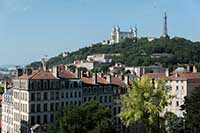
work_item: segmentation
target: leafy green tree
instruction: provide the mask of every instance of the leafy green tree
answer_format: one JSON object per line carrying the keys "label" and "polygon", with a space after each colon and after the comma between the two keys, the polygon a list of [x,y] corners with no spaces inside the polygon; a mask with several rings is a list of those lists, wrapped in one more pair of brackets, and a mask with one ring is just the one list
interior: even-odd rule
{"label": "leafy green tree", "polygon": [[4,87],[0,86],[0,94],[2,95],[4,92]]}
{"label": "leafy green tree", "polygon": [[166,86],[165,81],[161,80],[156,80],[152,83],[151,79],[150,79],[146,77],[142,77],[141,79],[136,79],[132,80],[132,86],[128,89],[128,93],[121,96],[121,98],[122,110],[118,116],[120,117],[122,121],[125,126],[130,126],[136,122],[139,121],[149,129],[149,131],[159,131],[160,127],[159,118],[159,116],[163,108],[167,105],[167,101],[169,97],[169,96],[166,91]]}
{"label": "leafy green tree", "polygon": [[180,117],[177,117],[176,114],[175,114],[171,112],[166,112],[164,116],[163,122],[164,126],[163,126],[167,132],[173,133],[176,132],[174,133],[183,132],[184,130],[184,118]]}
{"label": "leafy green tree", "polygon": [[64,111],[58,112],[57,117],[54,123],[49,125],[48,128],[48,133],[58,133],[56,132],[63,133],[116,133],[117,131],[113,124],[112,125],[111,117],[112,119],[111,110],[93,100],[92,101],[86,102],[79,106],[75,106],[71,105],[65,107]]}
{"label": "leafy green tree", "polygon": [[194,89],[193,90],[190,96],[185,97],[185,101],[183,105],[181,106],[183,110],[187,111],[186,112],[184,118],[185,116],[185,121],[186,129],[193,133],[196,133],[200,131],[200,120],[199,122],[200,114],[200,87]]}

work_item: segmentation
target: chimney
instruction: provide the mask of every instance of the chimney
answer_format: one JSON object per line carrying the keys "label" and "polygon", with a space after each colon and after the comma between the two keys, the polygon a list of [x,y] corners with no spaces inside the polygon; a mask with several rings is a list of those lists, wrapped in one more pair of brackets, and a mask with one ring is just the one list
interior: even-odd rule
{"label": "chimney", "polygon": [[16,76],[18,77],[23,75],[23,69],[17,69]]}
{"label": "chimney", "polygon": [[5,80],[4,89],[4,93],[6,93],[8,86],[7,80],[6,82]]}
{"label": "chimney", "polygon": [[42,67],[43,71],[47,71],[48,69],[47,70],[47,65],[46,58],[42,58]]}
{"label": "chimney", "polygon": [[81,72],[80,68],[76,68],[75,73],[78,78],[81,78]]}
{"label": "chimney", "polygon": [[54,77],[58,78],[59,76],[58,66],[55,66],[51,69],[53,69],[53,73]]}
{"label": "chimney", "polygon": [[168,77],[169,77],[170,73],[168,68],[166,68],[165,72],[165,76]]}
{"label": "chimney", "polygon": [[177,73],[175,73],[175,77],[178,77],[180,75]]}
{"label": "chimney", "polygon": [[190,65],[187,65],[187,72],[190,72]]}
{"label": "chimney", "polygon": [[110,83],[111,83],[111,75],[109,73],[106,77],[107,82]]}
{"label": "chimney", "polygon": [[93,79],[95,85],[96,83],[97,85],[97,73],[94,73],[93,76],[94,81]]}
{"label": "chimney", "polygon": [[129,75],[125,75],[124,78],[124,83],[128,85],[129,85]]}
{"label": "chimney", "polygon": [[195,65],[193,65],[193,70],[192,71],[193,73],[197,73],[197,69]]}

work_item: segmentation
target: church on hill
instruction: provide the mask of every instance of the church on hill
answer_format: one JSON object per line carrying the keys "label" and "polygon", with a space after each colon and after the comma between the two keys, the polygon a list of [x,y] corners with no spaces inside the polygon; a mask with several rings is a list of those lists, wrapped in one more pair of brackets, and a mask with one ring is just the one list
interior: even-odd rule
{"label": "church on hill", "polygon": [[111,39],[109,40],[105,40],[101,43],[106,44],[111,44],[109,45],[113,44],[118,43],[123,40],[127,38],[131,38],[129,39],[136,37],[137,37],[137,29],[135,26],[134,30],[131,26],[129,30],[130,31],[121,31],[120,27],[118,26],[114,26],[111,33]]}

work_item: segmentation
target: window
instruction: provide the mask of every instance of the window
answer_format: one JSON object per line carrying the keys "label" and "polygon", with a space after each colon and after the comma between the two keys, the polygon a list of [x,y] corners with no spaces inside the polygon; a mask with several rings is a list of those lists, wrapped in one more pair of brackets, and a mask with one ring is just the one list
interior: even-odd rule
{"label": "window", "polygon": [[179,102],[177,100],[176,105],[179,106]]}
{"label": "window", "polygon": [[59,108],[59,103],[56,103],[56,112]]}
{"label": "window", "polygon": [[56,92],[56,100],[60,99],[59,98],[59,92]]}
{"label": "window", "polygon": [[41,105],[39,104],[37,104],[37,112],[41,112]]}
{"label": "window", "polygon": [[50,106],[50,110],[53,111],[54,111],[54,103],[51,103]]}
{"label": "window", "polygon": [[62,109],[64,106],[64,102],[61,103]]}
{"label": "window", "polygon": [[37,92],[37,99],[38,101],[41,100],[41,93],[39,92]]}
{"label": "window", "polygon": [[109,102],[112,102],[112,98],[113,97],[109,96]]}
{"label": "window", "polygon": [[76,82],[74,82],[74,88],[78,88],[78,83]]}
{"label": "window", "polygon": [[70,98],[73,98],[73,92],[70,93]]}
{"label": "window", "polygon": [[104,102],[103,101],[102,99],[104,98],[101,96],[100,97],[100,103]]}
{"label": "window", "polygon": [[51,92],[50,95],[50,99],[53,100],[54,100],[54,92]]}
{"label": "window", "polygon": [[35,101],[35,93],[31,93],[31,101]]}
{"label": "window", "polygon": [[44,92],[43,96],[44,100],[48,100],[48,93],[46,92]]}
{"label": "window", "polygon": [[34,113],[35,111],[35,104],[31,104],[31,112]]}
{"label": "window", "polygon": [[86,96],[85,98],[84,96],[84,102],[88,101],[87,100]]}
{"label": "window", "polygon": [[54,115],[52,113],[50,117],[50,122],[53,122],[54,120]]}
{"label": "window", "polygon": [[66,98],[68,98],[68,92],[66,92]]}
{"label": "window", "polygon": [[48,104],[46,102],[44,105],[44,110],[43,108],[44,112],[47,112],[48,110],[48,106],[47,108]]}
{"label": "window", "polygon": [[44,123],[47,123],[47,115],[44,115]]}
{"label": "window", "polygon": [[81,91],[79,91],[79,97],[81,97]]}
{"label": "window", "polygon": [[179,86],[176,86],[176,90],[177,92],[179,88],[177,87]]}
{"label": "window", "polygon": [[64,92],[61,93],[61,98],[64,98]]}
{"label": "window", "polygon": [[41,123],[40,119],[41,119],[39,115],[37,117],[37,124],[40,124]]}
{"label": "window", "polygon": [[74,92],[75,99],[77,96],[77,92]]}
{"label": "window", "polygon": [[107,96],[103,97],[105,98],[104,101],[106,104],[107,102]]}
{"label": "window", "polygon": [[34,125],[35,123],[35,117],[33,116],[31,116],[31,125]]}

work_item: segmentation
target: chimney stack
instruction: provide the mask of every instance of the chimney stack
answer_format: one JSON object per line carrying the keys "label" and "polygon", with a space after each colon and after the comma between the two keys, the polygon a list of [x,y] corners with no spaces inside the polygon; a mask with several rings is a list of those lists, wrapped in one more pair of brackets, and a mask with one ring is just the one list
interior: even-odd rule
{"label": "chimney stack", "polygon": [[197,69],[195,65],[193,65],[193,70],[192,71],[193,73],[197,73]]}
{"label": "chimney stack", "polygon": [[96,83],[97,85],[97,73],[94,73],[93,76],[94,81],[93,79],[95,85]]}
{"label": "chimney stack", "polygon": [[78,78],[81,78],[81,72],[80,68],[76,68],[75,73]]}
{"label": "chimney stack", "polygon": [[5,80],[4,89],[4,93],[6,93],[8,86],[7,80],[6,82]]}
{"label": "chimney stack", "polygon": [[111,83],[111,75],[109,73],[106,77],[107,82],[110,83]]}
{"label": "chimney stack", "polygon": [[165,76],[168,77],[169,77],[170,73],[168,68],[166,68],[165,72]]}
{"label": "chimney stack", "polygon": [[187,72],[190,72],[190,65],[187,65]]}

